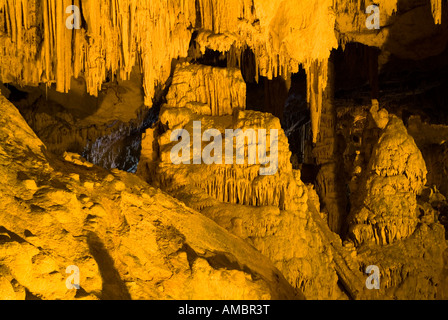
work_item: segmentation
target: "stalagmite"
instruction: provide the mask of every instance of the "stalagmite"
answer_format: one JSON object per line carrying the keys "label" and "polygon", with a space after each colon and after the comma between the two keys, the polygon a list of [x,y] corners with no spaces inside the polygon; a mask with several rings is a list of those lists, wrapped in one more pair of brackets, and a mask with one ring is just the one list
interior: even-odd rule
{"label": "stalagmite", "polygon": [[[357,245],[365,243],[374,242],[381,245],[390,244],[396,241],[407,238],[415,232],[418,222],[418,212],[416,196],[420,194],[426,182],[427,169],[423,158],[413,139],[408,133],[401,120],[394,116],[390,116],[389,121],[382,134],[374,150],[364,177],[364,184],[359,192],[360,200],[360,205],[353,208],[349,218],[350,224],[350,234]],[[373,118],[379,118],[377,109],[372,108]]]}
{"label": "stalagmite", "polygon": [[[230,94],[226,87],[240,88],[243,82],[241,71],[198,65],[183,64],[177,66],[173,76],[173,83],[167,95],[167,104],[162,107],[159,119],[164,130],[148,129],[145,135],[145,147],[142,151],[138,174],[146,180],[152,182],[221,225],[249,242],[270,258],[285,275],[289,282],[307,294],[308,297],[317,299],[336,298],[342,294],[337,287],[337,279],[335,271],[322,265],[333,265],[332,258],[321,244],[321,235],[317,233],[314,223],[310,220],[307,188],[300,179],[300,172],[292,169],[287,139],[281,128],[279,120],[270,114],[241,109],[247,93],[242,89]],[[175,144],[169,140],[174,129],[184,128],[191,133],[194,121],[202,121],[202,132],[213,127],[224,134],[226,129],[256,130],[267,129],[266,146],[257,138],[257,147],[270,153],[271,129],[278,129],[278,171],[273,175],[263,176],[259,174],[260,164],[250,165],[246,157],[243,164],[236,164],[235,155],[232,156],[233,163],[192,165],[184,164],[175,165],[171,162],[170,153]],[[207,86],[213,88],[206,97],[201,95]],[[221,115],[210,108],[209,101],[214,104]],[[246,142],[243,149],[248,155],[249,146]],[[157,141],[158,152],[154,152],[154,141]],[[188,147],[192,150],[195,144],[190,140]],[[312,270],[320,270],[315,277]],[[227,146],[223,140],[223,150]]]}
{"label": "stalagmite", "polygon": [[[209,219],[130,174],[115,169],[105,175],[103,169],[77,161],[76,156],[65,154],[68,162],[49,153],[13,105],[0,95],[0,175],[3,179],[0,189],[0,246],[1,257],[0,282],[0,299],[25,300],[31,296],[43,300],[128,300],[175,299],[184,300],[233,299],[250,300],[303,298],[303,294],[294,289],[268,259],[248,244],[227,232]],[[66,288],[66,269],[69,264],[80,269],[80,291]],[[104,269],[114,273],[105,286]],[[18,194],[30,200],[26,206],[19,204]],[[212,263],[227,256],[232,257],[231,261]]]}
{"label": "stalagmite", "polygon": [[[320,116],[311,114],[311,120],[317,123],[316,119],[321,119],[318,125],[318,129],[313,129],[313,135],[316,139],[313,151],[316,163],[320,168],[316,178],[316,191],[318,192],[323,210],[328,214],[328,224],[331,230],[339,234],[344,234],[344,225],[346,218],[346,210],[347,204],[342,167],[343,167],[343,160],[341,156],[337,140],[336,128],[337,124],[336,111],[336,107],[334,101],[334,77],[333,62],[324,65],[327,71],[322,72],[326,77],[328,83],[323,91],[319,93],[321,102]],[[316,81],[324,82],[320,75]],[[319,132],[317,136],[314,133]]]}
{"label": "stalagmite", "polygon": [[[226,69],[197,65],[183,64],[176,68],[173,78],[173,83],[167,96],[167,105],[163,106],[160,115],[160,122],[170,129],[159,136],[160,157],[161,163],[155,177],[147,177],[152,180],[171,181],[183,171],[190,182],[193,189],[198,188],[219,201],[243,204],[253,206],[266,206],[273,205],[283,209],[296,207],[295,200],[295,184],[289,159],[290,153],[287,140],[280,125],[280,121],[271,115],[252,111],[245,111],[246,93],[245,86],[240,70]],[[232,164],[226,163],[225,159],[219,164],[215,164],[208,166],[192,166],[187,164],[181,165],[182,169],[172,163],[171,152],[175,144],[170,139],[172,132],[176,129],[186,129],[192,137],[195,120],[202,123],[202,131],[212,128],[219,130],[223,135],[228,129],[244,131],[250,129],[255,132],[259,129],[266,130],[266,152],[270,153],[271,138],[270,129],[278,130],[278,161],[278,172],[272,176],[260,176],[260,162],[253,166],[246,157],[243,165],[237,164],[236,153],[232,151]],[[176,183],[181,182],[178,187],[183,186],[186,178],[180,178],[169,184],[169,188],[174,188]],[[263,142],[259,132],[256,136],[259,153]],[[223,139],[223,157],[228,143]],[[249,146],[246,142],[243,147],[247,156]],[[194,142],[191,138],[190,147],[194,151]],[[162,182],[161,187],[167,187]],[[198,151],[202,154],[202,149]]]}

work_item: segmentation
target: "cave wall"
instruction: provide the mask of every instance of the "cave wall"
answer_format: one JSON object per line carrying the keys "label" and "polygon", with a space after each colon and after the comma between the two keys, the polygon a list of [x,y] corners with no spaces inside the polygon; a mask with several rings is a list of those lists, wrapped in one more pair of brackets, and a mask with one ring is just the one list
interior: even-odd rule
{"label": "cave wall", "polygon": [[[146,184],[127,175],[106,176],[104,182],[88,170],[79,177],[68,172],[73,195],[56,196],[64,205],[70,199],[83,209],[73,213],[86,220],[85,232],[92,231],[89,213],[96,210],[103,214],[101,199],[81,205],[78,201],[95,196],[94,187],[106,186],[104,193],[112,192],[115,199],[126,198],[114,217],[92,229],[106,240],[123,277],[141,286],[131,292],[131,297],[166,297],[141,283],[148,280],[125,274],[128,251],[114,244],[130,228],[125,213],[154,205],[154,211],[174,208],[181,215],[173,217],[176,229],[183,227],[185,205],[193,209],[195,222],[206,226],[196,234],[186,225],[182,229],[197,242],[210,228],[227,241],[232,233],[254,246],[273,262],[265,269],[254,266],[253,260],[262,258],[239,242],[252,255],[249,263],[265,279],[261,284],[248,280],[237,283],[259,292],[253,296],[235,292],[235,297],[250,298],[275,297],[279,289],[282,297],[294,297],[293,290],[315,299],[377,298],[396,299],[436,297],[443,266],[442,253],[446,248],[443,231],[428,203],[420,202],[426,183],[424,156],[400,119],[374,107],[379,105],[379,72],[387,67],[390,56],[414,60],[429,58],[445,50],[448,36],[441,0],[378,1],[382,11],[381,30],[367,30],[365,25],[367,1],[319,0],[315,1],[271,0],[175,0],[163,1],[141,0],[0,0],[0,82],[24,86],[46,86],[52,95],[76,91],[72,84],[79,80],[85,82],[85,92],[98,97],[111,89],[112,100],[122,98],[112,83],[131,79],[133,70],[140,74],[143,93],[130,92],[141,99],[129,102],[135,110],[142,105],[153,108],[160,92],[166,93],[157,125],[148,129],[143,139],[138,175],[158,188],[182,201],[157,195],[162,191],[149,189],[156,202],[140,200],[148,193],[137,191],[125,192],[127,187],[135,184],[143,189]],[[278,175],[260,178],[257,166],[175,166],[169,161],[170,135],[177,128],[191,129],[194,120],[200,120],[209,128],[274,128],[279,130],[280,158]],[[303,69],[306,74],[306,101],[311,119],[301,132],[309,129],[314,161],[317,167],[316,190],[302,181],[302,172],[293,168],[287,137],[278,118],[282,116],[293,76]],[[360,128],[345,128],[346,149],[340,146],[338,109],[333,98],[339,86],[330,57],[333,49],[341,49],[350,61],[351,42],[362,44],[360,63],[352,63],[353,69],[364,68],[359,81],[370,85],[368,109],[345,111]],[[116,130],[96,130],[97,119],[90,119],[92,127],[72,135],[84,143],[91,129],[90,147],[98,155],[108,157],[104,144],[113,145],[114,134],[128,130],[135,113],[124,114],[128,124]],[[45,189],[45,182],[19,181],[13,180],[19,192],[31,187],[33,197],[21,212],[45,210],[57,215],[63,212],[44,205],[47,195],[59,191]],[[377,294],[366,292],[363,280],[365,266],[381,259],[387,290]],[[265,113],[247,110],[247,84],[262,78],[265,86]],[[188,284],[209,274],[221,275],[220,271],[200,259],[189,269],[182,249],[181,269],[192,274],[177,281]],[[81,8],[81,29],[66,29],[65,8],[73,3]],[[32,114],[24,117],[43,131],[60,121]],[[21,170],[34,176],[38,173],[26,171],[27,162],[7,171],[11,160],[7,153],[1,168],[8,177]],[[56,130],[46,142],[48,149],[63,149],[58,132],[70,137],[65,130]],[[65,297],[63,293],[45,292],[25,278],[21,281],[44,298]],[[76,155],[64,154],[64,160],[94,171],[98,169]],[[106,223],[121,224],[115,230],[117,237],[108,237],[98,232]],[[286,277],[282,286],[273,290],[270,275],[279,273],[276,268]],[[210,297],[194,287],[192,292],[178,292],[176,297]],[[130,246],[143,237],[137,223],[130,225],[138,230],[132,239],[124,238]],[[174,287],[166,278],[172,270],[161,263],[159,277]],[[7,251],[9,267],[15,268],[15,250]],[[15,120],[23,122],[11,106],[2,100],[2,107],[15,115]],[[5,218],[2,223],[21,234],[21,228]],[[92,297],[102,298],[98,283],[93,283]],[[113,119],[116,114],[100,108],[103,118]],[[227,249],[207,238],[208,248]],[[244,262],[244,254],[232,247],[231,252]],[[209,57],[213,63],[224,67],[199,65]],[[43,161],[49,177],[57,174]],[[175,240],[183,237],[172,231],[167,234]],[[22,276],[8,270],[9,279]],[[347,239],[343,234],[344,223],[349,230]],[[223,279],[221,283],[233,286],[235,282]],[[227,297],[218,287],[214,294]],[[239,269],[234,278],[247,275]],[[34,233],[47,236],[39,227]],[[31,144],[42,146],[33,136]],[[148,219],[160,217],[151,211]],[[226,229],[224,233],[210,219]],[[15,201],[8,192],[6,201]],[[343,66],[335,71],[341,73],[347,69]],[[142,205],[136,209],[131,206],[134,202]],[[113,201],[103,199],[110,208]],[[418,291],[406,290],[416,285]],[[12,148],[8,152],[23,152]],[[138,219],[133,213],[128,219]],[[48,106],[42,95],[41,103]],[[36,149],[37,158],[43,155]],[[93,277],[97,273],[93,263]]]}

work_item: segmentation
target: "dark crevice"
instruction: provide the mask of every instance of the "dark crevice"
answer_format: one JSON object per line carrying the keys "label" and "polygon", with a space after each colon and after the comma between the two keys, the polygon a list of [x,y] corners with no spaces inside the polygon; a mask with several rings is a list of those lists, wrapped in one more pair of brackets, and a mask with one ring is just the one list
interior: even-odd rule
{"label": "dark crevice", "polygon": [[232,254],[225,252],[207,251],[203,254],[199,254],[192,248],[186,243],[184,243],[182,250],[186,252],[190,268],[192,267],[196,259],[201,258],[205,259],[213,269],[217,270],[219,269],[234,270],[241,271],[245,273],[250,274],[253,280],[257,280],[260,279],[260,276],[245,265],[241,265],[238,261]]}
{"label": "dark crevice", "polygon": [[40,300],[38,301],[42,300],[41,298],[36,295],[35,295],[32,293],[26,288],[25,289],[25,300]]}
{"label": "dark crevice", "polygon": [[[15,233],[8,230],[5,227],[1,226],[0,225],[0,243],[9,242],[27,243],[27,241]],[[2,233],[5,234],[9,235],[8,236],[4,235],[1,235]]]}
{"label": "dark crevice", "polygon": [[184,243],[183,248],[183,249],[187,255],[187,259],[189,264],[190,269],[192,269],[194,262],[199,256],[197,254],[187,243]]}

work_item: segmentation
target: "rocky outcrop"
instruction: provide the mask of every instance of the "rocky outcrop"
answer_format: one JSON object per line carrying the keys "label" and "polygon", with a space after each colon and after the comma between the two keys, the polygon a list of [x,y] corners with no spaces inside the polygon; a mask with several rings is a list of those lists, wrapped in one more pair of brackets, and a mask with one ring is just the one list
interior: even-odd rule
{"label": "rocky outcrop", "polygon": [[368,265],[378,265],[381,275],[381,291],[385,299],[411,299],[422,300],[445,299],[446,293],[446,263],[447,245],[444,239],[444,227],[435,221],[433,213],[428,212],[425,216],[421,218],[415,232],[407,238],[387,246],[367,245],[357,250],[358,258],[361,263],[361,270],[365,270]]}
{"label": "rocky outcrop", "polygon": [[[41,140],[37,139],[11,104],[0,98],[0,200],[0,297],[34,299],[194,299],[217,298],[259,299],[303,297],[321,299],[440,299],[446,296],[446,234],[438,220],[448,227],[446,168],[447,159],[446,128],[414,122],[409,114],[426,114],[444,122],[447,30],[443,0],[396,1],[324,0],[307,1],[283,0],[0,0],[0,91],[12,101]],[[65,267],[73,264],[81,268],[81,290],[65,289]],[[379,290],[367,291],[364,271],[369,264],[379,266],[382,286]],[[367,7],[378,4],[380,29],[369,29]],[[136,177],[110,168],[117,167],[133,172],[139,159],[137,174],[153,186]],[[154,126],[149,107],[161,118]],[[300,141],[290,147],[287,139]],[[291,162],[291,150],[299,156]],[[400,118],[410,127],[408,134]]]}
{"label": "rocky outcrop", "polygon": [[[151,187],[134,175],[116,170],[106,171],[69,154],[65,155],[68,162],[51,155],[25,122],[17,110],[4,97],[0,95],[0,174],[3,182],[0,187],[0,298],[5,299],[284,299],[300,297],[267,258],[240,239],[230,234],[210,220],[160,191]],[[80,290],[68,290],[66,286],[66,267],[76,265],[80,271]]]}
{"label": "rocky outcrop", "polygon": [[[286,211],[271,206],[255,207],[223,203],[209,199],[207,202],[212,205],[203,209],[201,213],[215,221],[229,231],[245,240],[269,258],[285,276],[289,283],[303,291],[307,299],[346,299],[347,297],[337,285],[338,277],[335,269],[334,254],[331,250],[329,244],[325,242],[319,229],[308,210]],[[303,198],[307,199],[307,188],[301,183]]]}
{"label": "rocky outcrop", "polygon": [[[224,69],[201,66],[184,65],[177,68],[174,77],[175,81],[167,96],[168,103],[162,107],[159,121],[165,128],[157,137],[157,143],[160,156],[160,163],[154,177],[146,176],[145,178],[155,181],[156,185],[166,190],[175,190],[181,188],[201,190],[219,201],[255,206],[276,206],[282,209],[296,208],[305,202],[296,199],[297,190],[291,167],[287,140],[280,125],[280,121],[271,115],[253,111],[245,111],[245,90],[237,90],[245,87],[240,71],[234,70],[229,72]],[[204,132],[208,129],[217,130],[222,136],[226,135],[226,130],[232,130],[236,137],[238,129],[245,135],[250,129],[254,134],[254,140],[249,143],[250,133],[239,148],[239,139],[229,136],[222,138],[217,148],[222,150],[213,149],[216,155],[211,163],[206,163],[202,156],[210,154],[205,152],[208,142],[202,141]],[[182,153],[185,158],[181,163],[173,163],[172,152],[179,142],[172,136],[181,129],[185,129],[189,136]],[[266,148],[264,157],[270,158],[270,163],[264,164],[262,157],[262,147]],[[210,82],[214,89],[205,98],[202,94],[209,87]],[[195,136],[195,124],[199,123],[201,131]],[[230,91],[227,89],[235,83],[241,84]],[[147,151],[142,150],[143,157],[154,158],[150,155],[146,156]],[[210,79],[205,83],[194,79]],[[262,174],[263,170],[271,170],[272,173]],[[198,149],[195,140],[200,139]],[[140,167],[145,167],[145,163],[140,163]],[[264,130],[264,137],[259,130]],[[223,92],[214,96],[215,92]],[[180,102],[176,97],[182,97]]]}
{"label": "rocky outcrop", "polygon": [[379,103],[373,100],[373,106],[353,105],[345,101],[337,101],[338,119],[338,133],[345,138],[346,148],[344,154],[346,175],[349,180],[350,198],[352,209],[349,219],[349,235],[343,243],[344,247],[352,251],[359,270],[364,271],[368,265],[378,265],[381,275],[381,294],[383,299],[441,299],[445,295],[446,285],[445,256],[447,249],[443,227],[437,212],[444,203],[444,198],[425,186],[426,168],[420,152],[416,145],[424,135],[416,135],[415,142],[404,126],[402,121],[383,109],[379,110]]}

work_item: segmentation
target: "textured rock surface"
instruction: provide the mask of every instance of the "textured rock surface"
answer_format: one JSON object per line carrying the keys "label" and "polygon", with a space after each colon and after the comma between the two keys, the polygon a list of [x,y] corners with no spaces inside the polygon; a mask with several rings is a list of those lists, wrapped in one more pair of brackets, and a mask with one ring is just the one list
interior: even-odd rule
{"label": "textured rock surface", "polygon": [[[56,84],[57,91],[66,92],[71,88],[71,78],[83,76],[86,80],[88,93],[96,95],[109,75],[123,79],[128,79],[134,67],[138,66],[144,75],[143,84],[146,105],[151,106],[156,87],[163,86],[170,75],[173,60],[187,55],[193,31],[197,31],[196,41],[202,54],[208,49],[229,54],[230,65],[241,66],[242,56],[248,47],[254,53],[256,80],[259,75],[272,79],[279,76],[289,80],[292,73],[298,72],[301,64],[308,74],[308,100],[311,112],[313,141],[316,142],[321,120],[323,92],[327,86],[328,59],[333,48],[351,41],[381,48],[396,55],[414,59],[426,57],[439,53],[445,48],[448,30],[445,25],[441,32],[442,0],[418,0],[399,5],[397,1],[382,0],[375,2],[381,9],[381,31],[368,30],[365,24],[366,18],[365,9],[371,2],[362,2],[358,0],[326,0],[310,1],[278,0],[231,0],[224,2],[217,0],[179,0],[161,1],[139,0],[73,1],[39,0],[1,0],[0,7],[0,43],[4,49],[0,62],[4,67],[0,73],[1,82],[14,82],[22,84]],[[73,4],[82,7],[82,20],[81,29],[73,31],[66,28],[66,21],[69,16],[64,9]],[[440,41],[423,41],[428,36],[437,37]],[[424,28],[412,22],[417,20],[423,21]]]}
{"label": "textured rock surface", "polygon": [[427,178],[429,186],[436,186],[439,191],[446,197],[448,196],[448,139],[448,128],[446,125],[436,124],[431,124],[423,121],[418,117],[411,117],[408,122],[408,130],[410,135],[412,135],[421,151],[427,165],[428,173]]}
{"label": "textured rock surface", "polygon": [[[186,57],[193,27],[200,29],[198,40],[201,50],[209,49],[229,52],[233,46],[234,60],[238,60],[242,50],[249,46],[255,53],[257,66],[256,72],[271,79],[279,75],[288,78],[303,63],[310,76],[309,87],[309,98],[313,112],[313,131],[317,134],[321,105],[321,95],[326,86],[326,68],[331,49],[338,45],[334,30],[335,17],[330,9],[331,1],[327,0],[295,2],[290,0],[283,1],[261,0],[235,0],[224,2],[213,0],[196,1],[192,0],[170,1],[129,0],[81,1],[83,18],[88,27],[83,24],[81,29],[73,32],[65,27],[68,16],[63,14],[65,8],[73,3],[68,0],[61,1],[47,0],[42,2],[35,0],[2,0],[0,4],[2,20],[0,42],[4,50],[0,62],[2,66],[15,65],[21,68],[1,68],[0,79],[4,82],[12,82],[35,85],[42,82],[48,85],[55,83],[58,91],[65,92],[69,90],[72,77],[85,76],[88,92],[96,95],[110,73],[123,79],[128,79],[134,66],[138,65],[144,74],[145,105],[151,106],[156,86],[164,84],[170,75],[172,59]],[[80,0],[73,2],[79,6]],[[24,43],[27,49],[21,50]]]}
{"label": "textured rock surface", "polygon": [[[345,248],[351,248],[361,271],[369,265],[377,265],[381,272],[381,291],[383,299],[442,299],[446,293],[446,272],[445,257],[447,250],[444,229],[437,219],[439,208],[444,206],[444,197],[430,189],[424,188],[425,166],[422,162],[420,153],[400,120],[393,116],[389,117],[384,109],[378,111],[377,106],[349,106],[345,100],[342,105],[338,105],[338,132],[346,137],[347,145],[344,153],[345,171],[350,180],[352,211],[348,221],[352,223],[350,227],[349,241],[344,242]],[[422,190],[422,196],[417,196],[418,190]]]}
{"label": "textured rock surface", "polygon": [[359,198],[362,203],[355,207],[350,218],[351,225],[350,230],[351,235],[357,244],[372,241],[378,244],[389,244],[408,237],[414,232],[418,222],[417,195],[420,194],[426,182],[426,166],[420,151],[417,147],[412,137],[408,134],[403,122],[392,115],[373,152],[365,175],[365,186],[361,185]]}
{"label": "textured rock surface", "polygon": [[[336,28],[339,34],[339,38],[346,43],[355,42],[383,49],[382,59],[391,54],[407,59],[421,59],[433,56],[443,51],[447,43],[446,37],[448,30],[446,25],[440,26],[441,8],[441,0],[414,0],[410,1],[382,0],[378,1],[336,0],[334,6],[336,13]],[[366,8],[373,3],[380,7],[380,30],[367,30],[366,25]],[[434,41],[428,41],[431,37]]]}
{"label": "textured rock surface", "polygon": [[[429,282],[442,283],[443,253],[446,248],[441,225],[436,223],[433,210],[424,203],[416,203],[425,183],[426,167],[420,152],[401,121],[384,110],[379,110],[377,101],[370,111],[358,111],[353,118],[356,125],[351,128],[349,139],[354,134],[361,137],[355,150],[349,149],[346,157],[353,152],[355,157],[352,167],[347,167],[355,178],[350,185],[353,206],[349,234],[352,240],[344,242],[329,229],[327,216],[319,212],[321,204],[315,191],[301,182],[300,171],[292,169],[287,141],[274,117],[259,112],[235,110],[234,115],[210,116],[210,107],[202,102],[199,109],[194,101],[176,104],[176,99],[168,99],[173,105],[162,106],[159,126],[146,132],[147,147],[142,150],[146,162],[141,162],[140,175],[211,219],[255,247],[270,259],[282,272],[290,283],[312,299],[372,299],[437,298],[442,290],[427,287]],[[191,133],[194,120],[202,122],[203,129],[215,128],[222,132],[227,128],[279,128],[279,172],[273,176],[258,177],[258,166],[214,164],[210,165],[175,165],[171,163],[170,152],[174,145],[169,138],[174,129],[185,128]],[[385,286],[381,292],[366,292],[364,270],[380,258],[381,268]],[[221,111],[231,104],[227,99],[217,100],[211,97]],[[333,129],[329,123],[330,130],[321,130],[321,139],[334,139],[336,133],[328,134]],[[183,82],[175,72],[174,78],[182,84],[190,77],[182,70]],[[322,145],[318,150],[327,152],[319,159],[334,159]],[[167,96],[177,96],[178,86],[173,86]],[[407,288],[413,283],[419,290],[402,290],[402,286]],[[233,76],[228,76],[227,81],[218,81],[224,85],[233,81]],[[425,243],[416,250],[412,246],[418,241]],[[407,257],[400,256],[400,250],[409,250]],[[386,252],[381,249],[388,244],[392,246]],[[193,141],[186,144],[193,151]],[[184,92],[183,96],[190,97],[192,93]],[[397,268],[409,273],[397,273]],[[345,290],[343,294],[338,284],[342,285]]]}
{"label": "textured rock surface", "polygon": [[182,108],[187,107],[197,114],[215,116],[228,115],[232,115],[234,109],[244,110],[246,107],[246,85],[241,75],[240,70],[233,68],[231,69],[210,67],[185,63],[177,66],[173,78],[170,89],[166,98],[168,106],[173,106],[177,108]]}
{"label": "textured rock surface", "polygon": [[[295,208],[307,202],[296,198],[297,193],[301,198],[301,191],[297,189],[290,162],[290,153],[288,147],[288,142],[281,128],[279,120],[271,115],[252,111],[244,111],[245,91],[233,89],[235,94],[225,90],[235,82],[244,84],[240,72],[234,71],[228,72],[222,69],[196,65],[177,68],[174,76],[175,82],[168,94],[168,104],[163,106],[160,113],[160,123],[166,126],[166,130],[158,136],[158,149],[160,153],[160,163],[154,178],[146,175],[145,179],[156,180],[157,185],[165,189],[174,190],[181,188],[201,190],[219,201],[256,206],[276,206],[282,209]],[[226,129],[245,130],[250,129],[255,130],[256,138],[255,143],[261,144],[258,129],[266,129],[266,152],[270,153],[271,137],[271,129],[278,130],[278,171],[273,175],[260,175],[260,169],[262,165],[258,156],[255,164],[250,164],[248,157],[248,143],[244,143],[245,154],[244,165],[237,164],[236,154],[233,150],[232,164],[228,164],[225,153],[227,142],[236,143],[222,138],[222,158],[218,160],[223,164],[200,165],[193,162],[194,153],[193,125],[195,121],[201,121],[202,131],[213,128],[224,134]],[[190,140],[188,144],[190,164],[173,164],[171,158],[171,152],[178,141],[171,142],[172,132],[178,129],[186,129],[190,134]],[[208,83],[213,83],[214,89],[209,94],[210,105],[200,93],[207,92]],[[199,83],[199,88],[194,85],[196,77],[210,79],[207,83]],[[207,143],[202,141],[201,156]],[[175,97],[184,97],[180,103]],[[222,94],[213,94],[216,92],[229,93],[228,95]],[[190,77],[192,85],[184,85],[190,82]],[[147,153],[144,149],[142,155]],[[144,167],[144,162],[139,165]],[[217,112],[211,110],[223,110]]]}
{"label": "textured rock surface", "polygon": [[17,106],[27,122],[51,152],[60,155],[67,151],[79,153],[91,162],[108,169],[117,168],[135,172],[138,161],[141,134],[142,128],[149,117],[148,108],[144,107],[144,97],[141,88],[142,84],[141,76],[133,72],[131,80],[105,84],[98,98],[87,95],[86,84],[81,80],[72,80],[72,88],[69,94],[60,93],[42,86],[37,88],[27,87],[18,89],[10,86],[14,93],[10,95],[10,99]]}
{"label": "textured rock surface", "polygon": [[[222,116],[207,116],[189,105],[197,105],[197,101],[190,101],[190,104],[175,104],[162,107],[160,121],[167,129],[157,138],[160,157],[155,157],[150,143],[149,150],[141,149],[145,159],[152,159],[156,162],[141,163],[138,174],[205,215],[236,235],[246,240],[272,260],[293,286],[302,290],[307,298],[316,299],[336,299],[344,297],[337,284],[338,279],[334,267],[333,257],[327,245],[323,243],[322,235],[314,222],[308,209],[308,189],[300,179],[300,171],[292,169],[287,139],[282,130],[278,119],[269,114],[252,111],[235,110],[234,115]],[[216,164],[207,165],[183,164],[176,165],[171,162],[170,153],[175,143],[169,141],[174,129],[185,128],[188,132],[192,132],[193,121],[201,121],[203,131],[212,127],[224,133],[226,129],[259,129],[278,129],[278,170],[276,174],[263,176],[259,174],[260,165],[249,165],[246,158],[244,165]],[[226,81],[222,81],[218,70],[211,72],[210,67],[189,68],[191,73],[204,74],[197,69],[209,70],[208,76],[216,75],[220,81],[211,81],[225,86],[234,81],[234,75],[228,75]],[[226,98],[217,100],[212,96],[211,101],[215,101],[219,110],[228,109],[246,97],[234,96],[234,102]],[[195,74],[187,75],[181,67],[174,75],[176,82],[184,83]],[[178,96],[179,86],[173,85],[167,97]],[[154,136],[152,129],[147,131],[148,141]],[[184,97],[191,97],[194,93],[182,91]],[[203,105],[206,114],[210,114],[208,105]],[[193,138],[187,146],[193,151]],[[195,92],[202,92],[203,88],[195,88]],[[169,103],[175,103],[176,99],[168,99]],[[314,196],[313,206],[318,195]],[[179,80],[182,74],[183,81]]]}
{"label": "textured rock surface", "polygon": [[[323,96],[321,120],[318,138],[312,152],[314,156],[316,164],[320,166],[316,179],[316,188],[321,200],[322,211],[326,211],[328,218],[328,223],[331,230],[339,234],[343,233],[346,220],[346,215],[347,199],[342,167],[343,165],[342,157],[338,149],[338,145],[336,131],[337,120],[336,115],[336,108],[333,101],[334,92],[331,89],[335,86],[331,83],[324,92]],[[334,82],[333,72],[333,66],[331,63],[329,71],[329,78]]]}
{"label": "textured rock surface", "polygon": [[362,261],[362,265],[361,270],[370,265],[377,265],[381,271],[381,282],[382,292],[386,299],[446,299],[446,260],[447,246],[444,240],[444,228],[439,224],[426,220],[425,223],[421,223],[410,237],[402,241],[395,242],[395,244],[388,246],[376,246],[368,245],[361,248],[357,251],[359,260]]}
{"label": "textured rock surface", "polygon": [[[3,82],[13,81],[28,84],[36,84],[43,82],[49,85],[54,82],[58,91],[67,92],[70,88],[71,77],[85,76],[89,94],[97,95],[109,72],[124,80],[129,78],[134,66],[138,65],[144,72],[144,88],[146,96],[146,105],[151,106],[155,86],[166,81],[170,73],[172,59],[186,55],[192,31],[187,28],[195,21],[195,9],[193,0],[171,1],[117,1],[113,0],[103,1],[86,0],[82,1],[30,0],[17,1],[2,0],[0,6],[3,10],[2,16],[7,15],[1,30],[3,37],[0,37],[3,50],[1,65],[22,65],[21,68],[2,69],[1,76]],[[66,28],[66,20],[71,16],[65,13],[65,9],[72,4],[82,7],[82,17],[85,21],[81,29],[74,32]],[[22,50],[22,44],[26,44],[27,50]],[[169,50],[158,50],[165,47]]]}
{"label": "textured rock surface", "polygon": [[[0,96],[0,298],[171,299],[231,298],[258,299],[302,297],[322,299],[446,299],[448,291],[447,244],[448,212],[446,102],[448,66],[446,2],[442,0],[298,0],[0,0],[0,92],[14,103],[41,141],[27,127],[17,111]],[[270,142],[278,142],[278,170],[271,176],[260,175],[261,163],[225,164],[172,164],[173,132],[184,127],[191,132],[198,120],[205,129],[215,128],[214,141],[228,129],[267,129],[268,155]],[[65,268],[73,263],[80,266],[82,290],[70,291],[65,288]],[[377,264],[381,273],[381,289],[367,291],[365,268]],[[67,5],[80,7],[80,29],[66,29]],[[379,4],[380,30],[368,29],[366,7]],[[101,169],[91,163],[133,171],[139,158],[138,172],[151,186],[134,175]],[[185,145],[192,151],[185,160],[198,160],[194,140]],[[201,143],[200,147],[216,154],[216,144]],[[246,153],[264,143],[254,143],[243,146]],[[422,116],[420,123],[411,114]]]}
{"label": "textured rock surface", "polygon": [[[4,183],[0,186],[0,298],[19,299],[31,298],[48,299],[248,299],[295,298],[296,294],[283,277],[266,258],[241,240],[229,234],[213,222],[158,190],[151,188],[137,177],[117,170],[109,172],[67,155],[68,163],[50,155],[41,141],[36,137],[15,108],[4,97],[0,96],[0,175]],[[65,268],[73,264],[80,268],[80,290],[67,290]]]}

